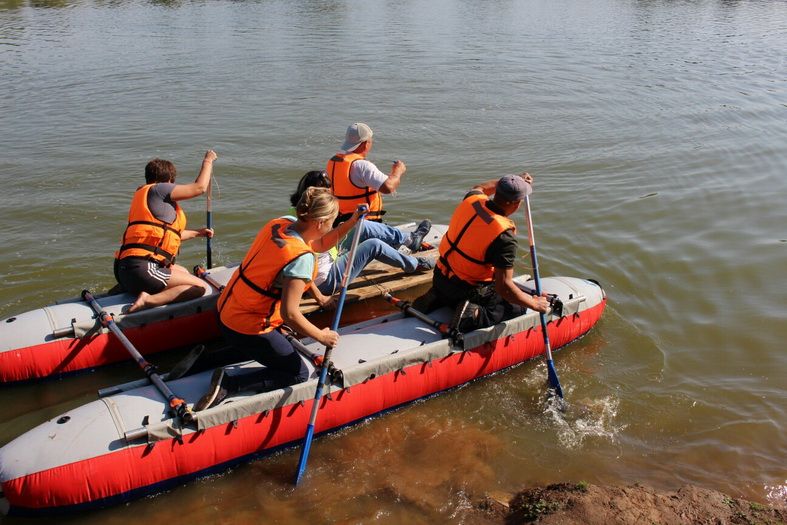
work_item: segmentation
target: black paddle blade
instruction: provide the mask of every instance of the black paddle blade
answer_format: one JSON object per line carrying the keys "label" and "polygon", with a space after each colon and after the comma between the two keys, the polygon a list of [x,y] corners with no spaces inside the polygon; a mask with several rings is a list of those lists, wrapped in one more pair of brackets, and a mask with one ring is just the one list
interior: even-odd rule
{"label": "black paddle blade", "polygon": [[203,353],[205,350],[205,346],[201,344],[196,346],[170,370],[168,377],[169,381],[181,378],[189,372],[193,366]]}

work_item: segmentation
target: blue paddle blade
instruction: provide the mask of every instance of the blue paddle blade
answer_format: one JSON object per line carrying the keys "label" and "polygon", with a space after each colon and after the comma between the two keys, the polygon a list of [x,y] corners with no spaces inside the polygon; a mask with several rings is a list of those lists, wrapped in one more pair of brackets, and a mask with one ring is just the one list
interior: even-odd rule
{"label": "blue paddle blade", "polygon": [[297,486],[301,480],[306,470],[306,466],[314,431],[314,425],[308,425],[303,447],[300,456],[295,479],[295,485]]}
{"label": "blue paddle blade", "polygon": [[549,382],[551,386],[555,391],[560,398],[564,398],[562,388],[560,384],[554,364],[552,360],[547,361],[548,370],[548,374]]}

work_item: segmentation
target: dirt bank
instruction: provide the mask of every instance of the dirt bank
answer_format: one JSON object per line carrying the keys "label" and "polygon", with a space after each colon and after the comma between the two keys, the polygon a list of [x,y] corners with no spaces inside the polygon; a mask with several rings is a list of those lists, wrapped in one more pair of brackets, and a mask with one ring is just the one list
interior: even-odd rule
{"label": "dirt bank", "polygon": [[605,487],[582,483],[576,484],[563,483],[523,490],[515,495],[489,494],[476,504],[479,517],[492,523],[509,524],[529,523],[570,525],[574,524],[591,525],[690,524],[717,525],[734,524],[749,525],[760,524],[764,525],[787,524],[787,501],[782,509],[730,497],[720,492],[692,486],[684,486],[674,492],[660,491],[637,484],[625,487]]}

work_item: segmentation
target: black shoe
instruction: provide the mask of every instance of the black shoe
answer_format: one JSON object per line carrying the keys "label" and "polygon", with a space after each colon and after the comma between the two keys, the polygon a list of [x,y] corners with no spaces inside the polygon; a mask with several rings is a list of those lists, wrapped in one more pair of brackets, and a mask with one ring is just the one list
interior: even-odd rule
{"label": "black shoe", "polygon": [[416,257],[418,263],[415,271],[421,271],[430,270],[434,269],[436,261],[436,257]]}
{"label": "black shoe", "polygon": [[432,224],[427,218],[419,223],[417,227],[410,235],[410,240],[404,245],[413,253],[421,250],[421,246],[423,239],[430,231]]}
{"label": "black shoe", "polygon": [[449,325],[450,329],[465,333],[472,331],[478,328],[478,320],[480,313],[480,307],[477,305],[468,301],[459,304],[455,309],[453,317]]}
{"label": "black shoe", "polygon": [[228,390],[223,384],[226,376],[225,375],[224,368],[218,368],[213,373],[208,391],[203,396],[193,407],[193,411],[197,412],[211,408],[217,405],[226,398],[228,394]]}

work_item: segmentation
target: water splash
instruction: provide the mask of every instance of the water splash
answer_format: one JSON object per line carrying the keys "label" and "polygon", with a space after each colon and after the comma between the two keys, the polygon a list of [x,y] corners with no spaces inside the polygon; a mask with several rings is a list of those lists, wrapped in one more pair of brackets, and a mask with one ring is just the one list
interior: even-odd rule
{"label": "water splash", "polygon": [[766,498],[769,503],[770,504],[775,507],[787,507],[787,480],[785,480],[783,484],[771,485],[765,485],[764,488]]}
{"label": "water splash", "polygon": [[599,438],[614,443],[619,432],[624,429],[625,425],[616,426],[613,421],[617,415],[619,404],[619,400],[611,395],[597,399],[572,400],[569,404],[555,395],[544,400],[543,413],[556,428],[558,439],[561,445],[568,449],[575,449],[581,447],[587,438]]}
{"label": "water splash", "polygon": [[464,515],[473,511],[474,507],[471,497],[465,490],[459,489],[448,498],[445,504],[438,509],[441,514],[447,515],[450,520],[456,523],[464,523]]}

